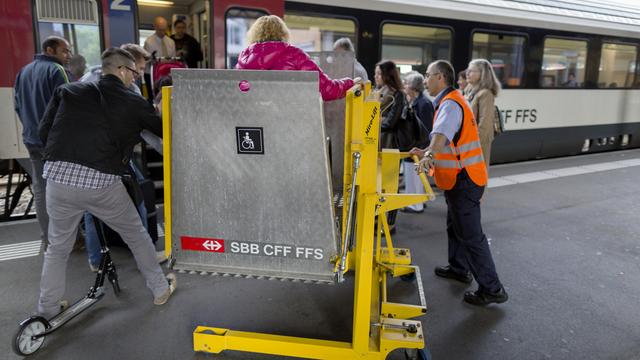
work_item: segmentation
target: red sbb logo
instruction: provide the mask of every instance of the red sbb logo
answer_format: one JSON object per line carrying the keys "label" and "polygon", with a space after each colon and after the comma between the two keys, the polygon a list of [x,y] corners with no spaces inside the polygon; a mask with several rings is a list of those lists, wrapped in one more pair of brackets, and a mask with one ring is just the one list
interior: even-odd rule
{"label": "red sbb logo", "polygon": [[202,251],[206,252],[223,253],[225,252],[224,239],[206,238],[193,237],[185,236],[181,236],[181,246],[182,250]]}

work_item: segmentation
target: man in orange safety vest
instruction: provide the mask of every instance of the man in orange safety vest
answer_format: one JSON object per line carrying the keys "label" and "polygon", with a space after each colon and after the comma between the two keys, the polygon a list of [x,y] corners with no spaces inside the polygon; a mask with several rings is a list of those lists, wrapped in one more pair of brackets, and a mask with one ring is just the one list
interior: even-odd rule
{"label": "man in orange safety vest", "polygon": [[430,145],[425,149],[413,148],[410,153],[421,157],[417,170],[428,169],[432,171],[437,186],[444,191],[448,209],[447,216],[447,225],[449,265],[436,267],[435,272],[437,276],[453,279],[468,284],[472,282],[472,274],[478,284],[477,291],[467,291],[464,295],[464,301],[474,305],[484,305],[507,302],[508,296],[497,275],[488,242],[481,225],[480,203],[488,178],[480,143],[477,125],[472,110],[460,92],[453,88],[455,73],[451,64],[447,61],[439,60],[430,64],[425,75],[425,85],[430,95],[434,97],[435,115]]}

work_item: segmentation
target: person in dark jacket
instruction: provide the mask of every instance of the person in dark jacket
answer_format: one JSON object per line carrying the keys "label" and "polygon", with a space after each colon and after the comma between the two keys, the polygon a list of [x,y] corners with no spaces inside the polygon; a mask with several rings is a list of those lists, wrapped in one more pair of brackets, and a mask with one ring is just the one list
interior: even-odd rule
{"label": "person in dark jacket", "polygon": [[356,83],[362,82],[360,78],[351,79],[347,78],[339,79],[330,79],[303,50],[289,44],[290,32],[283,20],[274,14],[258,18],[249,30],[247,35],[250,45],[239,54],[236,69],[257,70],[290,70],[313,71],[318,72],[319,78],[319,90],[324,101],[329,101],[343,98],[348,90]]}
{"label": "person in dark jacket", "polygon": [[[85,237],[85,246],[87,251],[90,270],[97,273],[102,257],[100,243],[98,237],[97,230],[94,224],[93,216],[87,212],[84,217]],[[144,72],[147,63],[151,57],[149,53],[140,46],[136,44],[128,43],[120,46],[120,48],[130,53],[135,59],[137,73],[136,76],[136,81],[132,82],[129,89],[142,97],[140,88],[136,83],[140,78]],[[91,72],[82,77],[80,81],[85,82],[94,82],[99,80],[102,75],[102,70],[101,65],[93,68]],[[148,231],[147,215],[148,213],[141,198],[139,203],[136,205],[144,226]],[[140,182],[144,181],[144,177],[142,173],[132,161],[130,167],[131,172],[137,179]],[[166,260],[164,250],[157,253],[158,262],[162,262]]]}
{"label": "person in dark jacket", "polygon": [[[408,105],[407,108],[407,116],[415,117],[422,130],[418,129],[416,136],[420,141],[417,146],[421,148],[426,148],[429,144],[429,135],[432,129],[434,110],[432,103],[425,95],[424,78],[419,72],[411,72],[405,78],[404,82]],[[405,193],[420,194],[424,194],[425,190],[423,185],[420,180],[419,176],[415,171],[415,166],[411,159],[403,159],[405,186]],[[422,203],[406,206],[400,211],[412,213],[423,213],[425,205]],[[420,140],[421,135],[425,136]]]}
{"label": "person in dark jacket", "polygon": [[155,114],[154,107],[128,88],[136,77],[135,58],[123,49],[113,48],[102,53],[102,70],[104,75],[98,82],[74,83],[59,87],[48,106],[39,128],[39,135],[44,147],[45,162],[43,176],[47,181],[47,209],[50,217],[49,230],[50,245],[45,253],[41,280],[38,313],[46,317],[55,315],[65,290],[66,264],[78,230],[78,225],[84,213],[88,211],[118,233],[131,250],[148,287],[152,291],[155,305],[165,304],[175,289],[175,275],[169,274],[166,278],[156,260],[156,253],[151,240],[121,180],[121,175],[125,173],[135,144],[141,141],[140,133],[144,128],[160,136],[162,131],[161,119]]}
{"label": "person in dark jacket", "polygon": [[176,52],[176,56],[181,57],[187,65],[188,68],[198,68],[198,62],[203,60],[203,56],[199,42],[193,37],[186,33],[186,23],[182,20],[176,20],[174,23],[174,29],[175,33],[170,37],[174,40]]}
{"label": "person in dark jacket", "polygon": [[403,91],[403,85],[397,68],[395,63],[391,61],[381,61],[376,65],[374,77],[376,88],[380,95],[381,123],[381,129],[380,144],[381,148],[399,149],[396,132],[398,123],[401,119],[402,112],[406,104],[405,95]]}
{"label": "person in dark jacket", "polygon": [[[397,135],[398,125],[402,118],[402,113],[406,103],[405,95],[403,91],[403,85],[397,68],[395,62],[383,60],[376,65],[374,77],[376,88],[380,96],[380,121],[381,127],[380,140],[379,144],[381,149],[398,149],[399,147]],[[387,217],[388,222],[391,233],[395,233],[396,229],[395,221],[397,216],[397,210],[388,212]]]}
{"label": "person in dark jacket", "polygon": [[42,44],[42,53],[35,56],[34,61],[25,66],[18,74],[15,83],[15,110],[18,115],[23,127],[23,141],[29,153],[31,164],[23,164],[32,179],[32,187],[34,194],[37,218],[40,226],[44,249],[47,245],[48,218],[46,210],[46,202],[45,197],[46,185],[42,177],[43,168],[42,151],[42,143],[38,136],[38,126],[48,104],[56,88],[61,85],[70,82],[64,67],[71,60],[71,53],[68,42],[63,38],[55,36],[50,36]]}

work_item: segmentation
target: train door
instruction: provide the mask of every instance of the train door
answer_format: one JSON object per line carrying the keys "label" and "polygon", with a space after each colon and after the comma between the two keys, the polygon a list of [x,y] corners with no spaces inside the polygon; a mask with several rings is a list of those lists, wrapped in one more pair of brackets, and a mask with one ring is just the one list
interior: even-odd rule
{"label": "train door", "polygon": [[[158,17],[164,18],[167,23],[166,35],[173,38],[176,45],[176,55],[190,67],[207,68],[210,63],[209,35],[210,31],[210,1],[204,0],[175,0],[171,1],[153,0],[138,0],[139,12],[139,43],[142,47],[150,36],[155,33],[154,26],[154,20]],[[190,45],[191,37],[197,41],[202,56],[201,60]],[[185,30],[186,36],[176,32],[176,24],[179,20],[180,27]]]}
{"label": "train door", "polygon": [[212,50],[212,68],[233,68],[237,60],[237,56],[242,49],[247,46],[246,41],[246,32],[256,19],[261,16],[270,14],[284,17],[284,0],[215,0],[212,5],[212,24],[213,34],[211,46]]}
{"label": "train door", "polygon": [[184,0],[162,1],[138,0],[139,10],[139,42],[143,46],[145,39],[153,34],[153,21],[156,16],[163,16],[170,24],[168,32],[172,34],[172,27],[176,20],[184,20],[187,24],[187,33],[194,37],[199,43],[204,57],[197,67],[206,68],[232,68],[237,60],[237,55],[247,45],[245,42],[246,32],[251,25],[258,17],[269,14],[274,14],[282,17],[284,13],[284,0]]}

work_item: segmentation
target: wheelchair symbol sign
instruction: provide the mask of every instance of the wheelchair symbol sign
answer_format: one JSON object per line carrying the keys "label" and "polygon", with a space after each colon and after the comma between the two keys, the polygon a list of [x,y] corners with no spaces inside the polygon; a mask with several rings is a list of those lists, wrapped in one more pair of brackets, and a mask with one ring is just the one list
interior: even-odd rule
{"label": "wheelchair symbol sign", "polygon": [[236,127],[236,134],[237,150],[238,154],[264,154],[263,128],[259,127]]}
{"label": "wheelchair symbol sign", "polygon": [[241,146],[243,150],[253,150],[255,146],[254,147],[254,143],[249,134],[249,132],[245,132],[245,134],[242,141]]}

